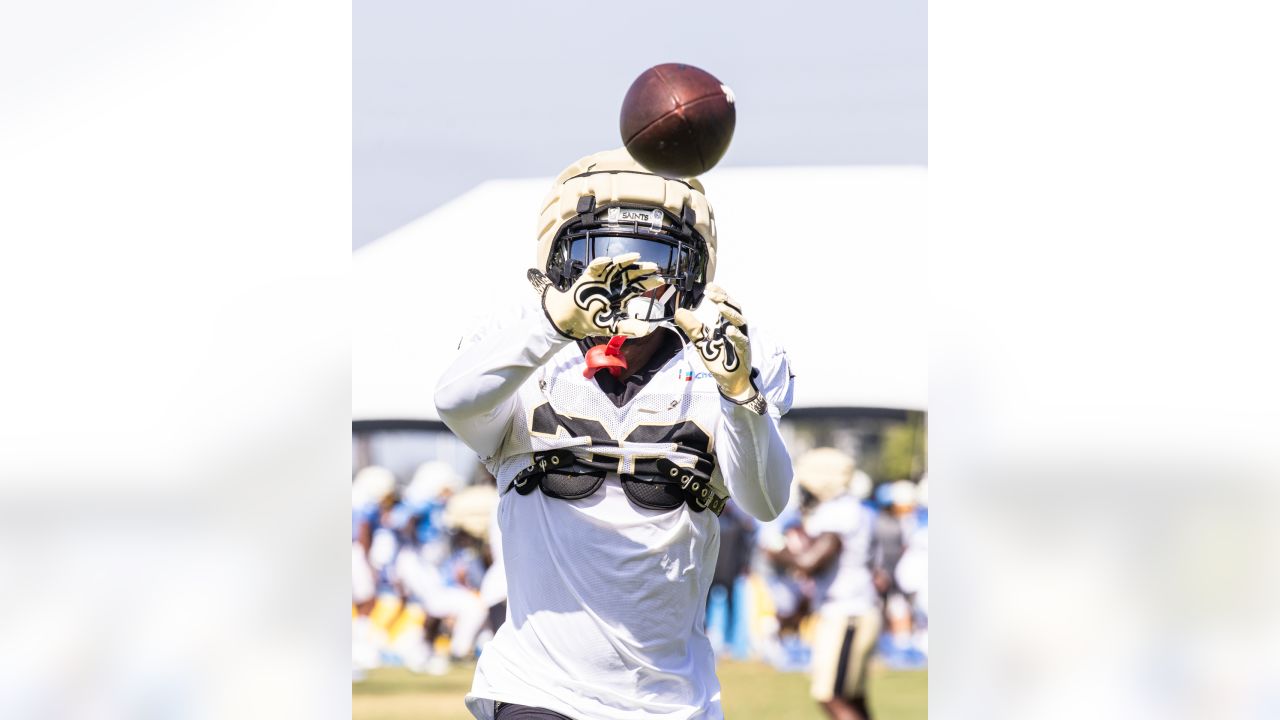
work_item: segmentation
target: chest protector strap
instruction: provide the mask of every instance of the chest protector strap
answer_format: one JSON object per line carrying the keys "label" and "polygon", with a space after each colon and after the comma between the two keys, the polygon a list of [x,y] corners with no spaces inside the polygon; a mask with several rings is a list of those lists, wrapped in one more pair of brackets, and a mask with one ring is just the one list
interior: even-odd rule
{"label": "chest protector strap", "polygon": [[[650,509],[671,510],[683,503],[695,512],[708,509],[718,516],[722,513],[728,497],[715,491],[711,484],[711,473],[715,462],[705,459],[699,460],[694,467],[682,467],[664,457],[637,460],[634,474],[619,474],[624,491],[632,502]],[[569,448],[534,453],[532,463],[518,472],[507,487],[507,491],[514,489],[518,494],[525,495],[540,487],[547,496],[559,499],[577,499],[591,495],[602,485],[606,472],[617,472],[618,462],[615,458],[580,457]]]}
{"label": "chest protector strap", "polygon": [[542,453],[534,453],[533,463],[517,473],[508,486],[507,492],[514,488],[521,495],[528,495],[549,472],[558,472],[562,473],[573,465],[575,457],[572,452],[565,450],[558,450]]}

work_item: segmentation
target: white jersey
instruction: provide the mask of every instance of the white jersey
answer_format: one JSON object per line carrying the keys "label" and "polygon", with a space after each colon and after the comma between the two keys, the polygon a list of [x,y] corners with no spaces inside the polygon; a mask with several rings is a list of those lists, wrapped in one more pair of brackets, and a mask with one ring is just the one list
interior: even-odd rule
{"label": "white jersey", "polygon": [[[790,461],[776,428],[777,405],[789,403],[790,375],[784,354],[753,345],[753,363],[761,372],[759,382],[774,407],[765,417],[723,400],[691,345],[676,355],[621,409],[582,372],[586,362],[578,346],[559,337],[538,310],[468,349],[440,383],[436,400],[444,421],[480,453],[502,493],[497,513],[508,585],[508,619],[481,655],[467,706],[477,718],[492,718],[494,700],[539,707],[577,718],[666,719],[722,718],[714,654],[703,630],[705,603],[719,550],[718,516],[683,505],[671,510],[652,510],[635,504],[625,495],[619,476],[647,458],[664,457],[680,466],[693,466],[699,457],[676,448],[693,448],[716,457],[711,483],[758,517],[772,518],[785,503],[790,483]],[[537,489],[524,496],[508,488],[517,473],[530,465],[534,452],[570,447],[589,448],[595,459],[617,464],[594,493],[576,500],[553,499]],[[490,427],[474,420],[488,417]]]}
{"label": "white jersey", "polygon": [[804,522],[805,533],[812,537],[825,533],[833,533],[839,536],[841,543],[840,554],[833,564],[815,578],[815,597],[821,613],[851,617],[861,615],[875,608],[877,599],[870,568],[870,554],[874,515],[872,510],[866,507],[852,494],[846,493],[820,504]]}

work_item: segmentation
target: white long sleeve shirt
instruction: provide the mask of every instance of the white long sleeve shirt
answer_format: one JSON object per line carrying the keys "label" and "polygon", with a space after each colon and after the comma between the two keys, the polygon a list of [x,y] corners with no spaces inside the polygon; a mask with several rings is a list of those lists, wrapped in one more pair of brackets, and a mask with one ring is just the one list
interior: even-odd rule
{"label": "white long sleeve shirt", "polygon": [[[753,328],[751,358],[770,408],[764,417],[723,399],[692,346],[687,344],[629,401],[619,408],[582,372],[586,362],[579,347],[558,334],[535,304],[511,322],[494,328],[465,348],[437,385],[436,406],[444,422],[481,457],[503,493],[497,510],[508,582],[508,620],[482,653],[467,705],[477,718],[493,718],[493,700],[546,708],[575,718],[662,719],[722,718],[713,653],[703,629],[704,605],[718,554],[718,521],[710,511],[645,509],[627,499],[618,474],[633,471],[635,460],[660,456],[687,467],[697,461],[678,447],[701,447],[715,456],[712,485],[759,519],[772,519],[790,496],[791,462],[777,428],[777,418],[790,404],[792,378],[785,353],[763,342]],[[595,494],[576,500],[553,499],[536,490],[524,496],[507,490],[515,474],[530,464],[534,451],[589,446],[593,454],[619,462]]]}

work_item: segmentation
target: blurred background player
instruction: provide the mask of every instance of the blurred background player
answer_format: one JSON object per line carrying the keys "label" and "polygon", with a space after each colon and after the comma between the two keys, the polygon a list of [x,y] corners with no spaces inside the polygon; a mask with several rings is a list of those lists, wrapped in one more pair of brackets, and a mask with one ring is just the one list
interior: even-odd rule
{"label": "blurred background player", "polygon": [[913,630],[911,638],[911,645],[914,656],[922,663],[928,652],[928,481],[925,475],[915,487],[916,508],[914,528],[907,541],[905,550],[895,570],[895,578],[897,585],[907,597],[913,612],[911,617]]}
{"label": "blurred background player", "polygon": [[[400,529],[401,546],[395,560],[395,576],[409,604],[420,608],[423,614],[421,626],[410,629],[397,639],[397,648],[405,666],[414,671],[440,675],[447,672],[451,655],[460,658],[468,657],[484,619],[484,610],[474,592],[457,579],[453,534],[448,521],[448,507],[455,495],[463,491],[465,480],[445,462],[432,461],[421,464],[403,495]],[[452,628],[448,654],[436,651],[437,639],[449,624]]]}
{"label": "blurred background player", "polygon": [[719,517],[720,533],[720,547],[708,601],[707,633],[718,655],[731,646],[741,647],[744,619],[744,612],[738,601],[738,581],[747,575],[750,567],[755,538],[756,521],[730,501]]}
{"label": "blurred background player", "polygon": [[787,506],[777,518],[767,523],[761,523],[756,533],[757,545],[753,563],[753,570],[765,586],[774,614],[766,619],[759,649],[763,657],[777,669],[800,671],[808,669],[809,649],[800,636],[800,625],[811,611],[812,581],[788,565],[778,560],[776,553],[788,548],[793,555],[802,552],[809,543],[803,532],[800,510],[801,496],[799,485],[793,485],[793,491]]}
{"label": "blurred background player", "polygon": [[812,541],[799,552],[787,548],[772,554],[775,560],[813,579],[818,619],[813,641],[810,694],[834,720],[867,720],[871,717],[865,694],[868,660],[881,630],[881,615],[871,569],[873,515],[852,491],[855,469],[853,457],[832,448],[819,448],[803,454],[795,464],[795,481],[801,489],[804,532]]}
{"label": "blurred background player", "polygon": [[[470,659],[489,617],[489,606],[482,594],[482,587],[492,565],[491,542],[488,536],[492,517],[496,509],[499,497],[495,486],[489,482],[465,488],[449,499],[443,520],[450,531],[451,555],[447,565],[450,585],[455,595],[450,604],[453,611],[450,648],[452,656],[456,660]],[[458,589],[464,591],[466,596],[457,593]]]}
{"label": "blurred background player", "polygon": [[378,584],[378,578],[370,558],[375,536],[381,527],[383,512],[390,507],[396,482],[394,474],[380,466],[368,466],[359,471],[353,481],[352,492],[352,576],[353,602],[356,612],[352,628],[353,677],[361,677],[364,670],[372,669],[379,664],[380,642],[370,618],[376,599]]}
{"label": "blurred background player", "polygon": [[916,506],[916,485],[904,479],[881,485],[876,493],[885,510],[876,517],[875,558],[875,576],[877,588],[883,598],[888,631],[881,649],[881,654],[890,666],[902,668],[918,667],[924,664],[926,658],[913,644],[914,612],[906,590],[899,585],[898,566],[908,549],[910,540],[920,524],[921,518]]}

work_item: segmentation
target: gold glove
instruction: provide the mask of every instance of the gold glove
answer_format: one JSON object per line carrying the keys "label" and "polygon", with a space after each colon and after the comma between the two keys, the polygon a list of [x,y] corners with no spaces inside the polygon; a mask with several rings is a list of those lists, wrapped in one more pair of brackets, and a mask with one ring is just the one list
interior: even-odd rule
{"label": "gold glove", "polygon": [[710,329],[696,318],[692,311],[682,308],[676,311],[674,320],[690,339],[708,370],[717,382],[721,394],[734,403],[748,406],[754,411],[763,415],[765,405],[763,399],[751,382],[750,346],[747,334],[747,324],[739,305],[731,299],[721,287],[710,283],[706,289],[705,297],[717,306],[720,316],[714,329]]}
{"label": "gold glove", "polygon": [[567,291],[559,291],[544,273],[536,269],[529,269],[528,279],[542,295],[542,306],[548,319],[563,336],[576,340],[591,336],[642,336],[648,329],[648,323],[623,317],[621,313],[627,301],[661,285],[663,281],[655,276],[658,266],[649,262],[638,262],[639,253],[630,253],[612,258],[597,258],[587,265],[582,274]]}

